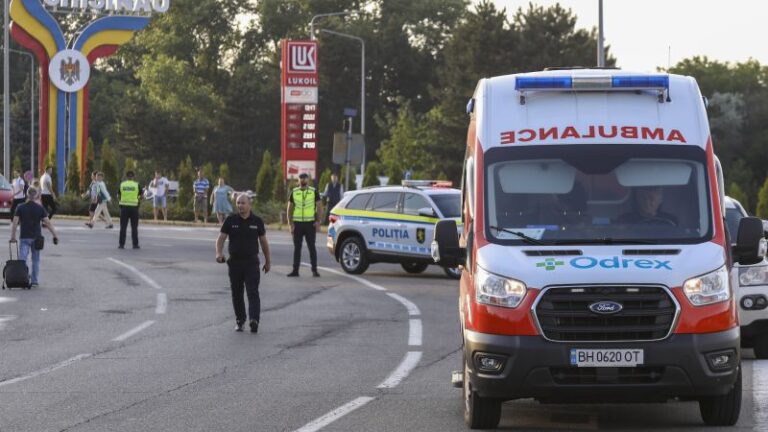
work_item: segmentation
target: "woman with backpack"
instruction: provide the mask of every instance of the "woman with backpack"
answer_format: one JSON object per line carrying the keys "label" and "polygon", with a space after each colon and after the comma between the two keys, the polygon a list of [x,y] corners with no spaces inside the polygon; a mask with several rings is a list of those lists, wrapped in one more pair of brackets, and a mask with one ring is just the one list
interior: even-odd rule
{"label": "woman with backpack", "polygon": [[111,200],[111,197],[103,180],[104,176],[103,172],[97,172],[96,181],[94,185],[95,193],[92,199],[93,199],[96,205],[92,219],[85,224],[90,228],[93,228],[94,224],[101,215],[105,220],[107,229],[112,229],[113,225],[111,217],[109,213],[108,205]]}

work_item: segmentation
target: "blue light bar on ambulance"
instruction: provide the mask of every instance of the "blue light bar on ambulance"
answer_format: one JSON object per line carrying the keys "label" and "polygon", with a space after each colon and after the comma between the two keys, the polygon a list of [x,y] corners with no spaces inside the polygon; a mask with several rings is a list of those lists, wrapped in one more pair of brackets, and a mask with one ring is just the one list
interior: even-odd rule
{"label": "blue light bar on ambulance", "polygon": [[583,75],[577,76],[517,77],[515,83],[515,87],[517,91],[536,90],[587,90],[669,90],[669,75],[664,75]]}

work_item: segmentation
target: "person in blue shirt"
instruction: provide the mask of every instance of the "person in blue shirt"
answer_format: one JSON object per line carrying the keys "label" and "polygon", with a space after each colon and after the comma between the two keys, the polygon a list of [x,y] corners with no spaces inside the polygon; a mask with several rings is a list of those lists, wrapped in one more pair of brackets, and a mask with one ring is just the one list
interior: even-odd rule
{"label": "person in blue shirt", "polygon": [[58,244],[58,236],[43,206],[34,201],[39,197],[39,192],[35,187],[30,187],[27,191],[27,201],[18,206],[12,220],[10,242],[17,243],[16,234],[17,226],[20,226],[19,259],[26,261],[31,251],[32,259],[32,269],[30,283],[31,287],[38,287],[38,282],[40,262],[40,250],[35,247],[36,239],[42,237],[41,223],[52,233],[54,244]]}
{"label": "person in blue shirt", "polygon": [[197,170],[197,179],[193,182],[194,198],[194,221],[197,222],[199,213],[201,215],[204,226],[208,217],[208,191],[210,187],[210,183],[203,175],[202,170]]}

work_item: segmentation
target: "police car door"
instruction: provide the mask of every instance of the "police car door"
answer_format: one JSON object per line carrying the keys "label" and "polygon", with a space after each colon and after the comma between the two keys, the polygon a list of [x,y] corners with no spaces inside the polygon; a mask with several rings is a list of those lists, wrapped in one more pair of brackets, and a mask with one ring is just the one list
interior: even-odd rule
{"label": "police car door", "polygon": [[434,228],[437,218],[431,218],[425,215],[420,214],[420,210],[429,209],[435,210],[426,198],[417,193],[409,192],[405,192],[403,200],[403,217],[406,228],[409,234],[409,238],[405,244],[408,254],[430,257],[430,245],[433,235]]}
{"label": "police car door", "polygon": [[370,221],[371,236],[366,239],[368,249],[377,253],[396,254],[401,251],[401,244],[408,236],[404,225],[400,219],[399,204],[401,193],[394,191],[376,192],[368,204],[372,217]]}

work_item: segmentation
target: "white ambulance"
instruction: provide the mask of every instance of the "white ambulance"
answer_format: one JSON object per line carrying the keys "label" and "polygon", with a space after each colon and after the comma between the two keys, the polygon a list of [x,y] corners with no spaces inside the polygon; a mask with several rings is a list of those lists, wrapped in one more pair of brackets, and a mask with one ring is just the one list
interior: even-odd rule
{"label": "white ambulance", "polygon": [[437,223],[432,256],[443,265],[462,264],[459,310],[463,344],[463,369],[455,381],[463,385],[465,420],[471,428],[492,428],[498,425],[502,401],[529,397],[544,402],[662,402],[676,399],[698,401],[704,422],[709,425],[734,425],[739,417],[741,398],[740,337],[738,317],[730,277],[732,262],[759,263],[765,253],[762,224],[757,218],[742,218],[732,248],[726,232],[722,171],[714,153],[704,102],[694,78],[667,74],[640,74],[604,69],[575,69],[546,71],[481,79],[467,108],[470,116],[463,186],[463,231],[459,240],[454,220]]}

